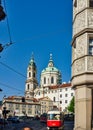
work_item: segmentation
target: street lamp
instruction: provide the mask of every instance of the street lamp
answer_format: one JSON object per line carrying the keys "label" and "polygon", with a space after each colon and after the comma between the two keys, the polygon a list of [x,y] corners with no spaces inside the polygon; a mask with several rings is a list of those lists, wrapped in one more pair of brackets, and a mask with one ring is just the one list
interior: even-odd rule
{"label": "street lamp", "polygon": [[3,11],[3,7],[1,5],[1,1],[0,4],[0,21],[4,20],[6,16],[5,12]]}
{"label": "street lamp", "polygon": [[11,41],[10,43],[6,43],[8,44],[2,45],[0,42],[0,52],[4,51],[2,50],[4,49],[11,45],[12,44],[13,44]]}

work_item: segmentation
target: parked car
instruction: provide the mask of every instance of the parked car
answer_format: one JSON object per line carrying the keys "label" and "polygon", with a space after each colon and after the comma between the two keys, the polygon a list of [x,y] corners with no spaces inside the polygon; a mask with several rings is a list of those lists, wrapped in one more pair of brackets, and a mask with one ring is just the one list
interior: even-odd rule
{"label": "parked car", "polygon": [[74,121],[74,114],[65,114],[64,117],[64,121]]}
{"label": "parked car", "polygon": [[7,120],[2,118],[0,118],[0,125],[8,124]]}
{"label": "parked car", "polygon": [[19,116],[18,118],[20,122],[24,122],[27,118],[27,116]]}
{"label": "parked car", "polygon": [[47,113],[43,113],[40,117],[40,122],[45,122],[46,124],[47,120]]}
{"label": "parked car", "polygon": [[18,117],[11,117],[7,118],[7,121],[10,122],[15,123],[19,123],[20,122]]}
{"label": "parked car", "polygon": [[40,118],[37,114],[35,117],[34,115],[34,120],[39,120]]}

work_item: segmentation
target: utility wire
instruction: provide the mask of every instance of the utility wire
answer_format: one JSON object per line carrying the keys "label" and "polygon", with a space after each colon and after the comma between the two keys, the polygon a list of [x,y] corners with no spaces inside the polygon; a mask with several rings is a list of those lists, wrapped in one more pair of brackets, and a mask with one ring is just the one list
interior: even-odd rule
{"label": "utility wire", "polygon": [[5,11],[7,15],[6,19],[7,21],[7,25],[9,37],[10,44],[12,44],[12,41],[11,36],[9,23],[7,10],[6,9],[6,5],[5,0],[4,1],[4,5]]}
{"label": "utility wire", "polygon": [[14,72],[22,76],[22,77],[26,78],[26,76],[19,72],[15,70],[9,66],[2,62],[0,62],[0,64],[4,66]]}
{"label": "utility wire", "polygon": [[18,91],[24,92],[24,91],[13,87],[1,82],[0,81],[0,85],[4,86],[8,88],[10,88],[14,90],[14,89]]}

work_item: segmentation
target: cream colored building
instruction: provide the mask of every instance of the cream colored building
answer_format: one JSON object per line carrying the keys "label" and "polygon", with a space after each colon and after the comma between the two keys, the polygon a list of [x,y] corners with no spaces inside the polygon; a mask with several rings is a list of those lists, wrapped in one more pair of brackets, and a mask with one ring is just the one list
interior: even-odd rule
{"label": "cream colored building", "polygon": [[53,101],[47,97],[42,98],[37,100],[38,99],[32,98],[25,98],[24,103],[22,99],[24,97],[19,96],[21,97],[15,96],[9,96],[11,97],[4,98],[3,103],[3,107],[1,108],[4,108],[5,106],[6,110],[10,110],[9,114],[8,112],[8,117],[9,115],[14,116],[25,116],[34,117],[36,115],[40,116],[42,113],[47,113],[47,111],[53,109]]}
{"label": "cream colored building", "polygon": [[40,102],[33,98],[31,99],[32,98],[28,99],[30,98],[25,98],[25,100],[23,103],[22,98],[24,97],[19,96],[21,97],[15,96],[9,96],[11,97],[4,98],[3,103],[3,107],[6,107],[6,110],[10,110],[11,111],[7,114],[14,116],[14,115],[19,116],[27,116],[25,115],[29,116],[34,117],[32,116],[39,115],[40,114],[41,106]]}
{"label": "cream colored building", "polygon": [[44,98],[40,98],[38,99],[41,105],[41,113],[40,111],[41,114],[46,113],[51,110],[53,109],[53,101],[48,97],[42,97]]}

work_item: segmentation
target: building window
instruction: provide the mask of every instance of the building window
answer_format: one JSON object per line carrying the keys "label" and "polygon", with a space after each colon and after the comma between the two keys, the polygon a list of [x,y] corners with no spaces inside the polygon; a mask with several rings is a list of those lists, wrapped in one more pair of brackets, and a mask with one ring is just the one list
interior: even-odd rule
{"label": "building window", "polygon": [[29,91],[29,85],[28,83],[27,88]]}
{"label": "building window", "polygon": [[67,103],[67,100],[65,100],[65,103]]}
{"label": "building window", "polygon": [[33,73],[33,77],[35,78],[35,73]]}
{"label": "building window", "polygon": [[51,77],[51,83],[54,83],[54,77]]}
{"label": "building window", "polygon": [[60,92],[62,92],[62,89],[60,89]]}
{"label": "building window", "polygon": [[49,83],[49,77],[48,79],[48,85]]}
{"label": "building window", "polygon": [[60,98],[62,98],[62,94],[60,94]]}
{"label": "building window", "polygon": [[89,55],[93,55],[93,38],[89,38]]}
{"label": "building window", "polygon": [[93,0],[89,0],[89,7],[93,7]]}
{"label": "building window", "polygon": [[46,78],[44,76],[44,84],[46,84]]}
{"label": "building window", "polygon": [[69,89],[65,88],[65,92],[66,91]]}
{"label": "building window", "polygon": [[39,94],[40,96],[40,91]]}
{"label": "building window", "polygon": [[58,90],[55,90],[55,94],[57,91]]}
{"label": "building window", "polygon": [[69,94],[65,94],[65,97],[69,96],[67,95]]}
{"label": "building window", "polygon": [[62,104],[62,101],[60,101],[60,104]]}
{"label": "building window", "polygon": [[54,96],[53,100],[55,103],[56,98]]}
{"label": "building window", "polygon": [[71,93],[71,96],[73,96],[73,93]]}

